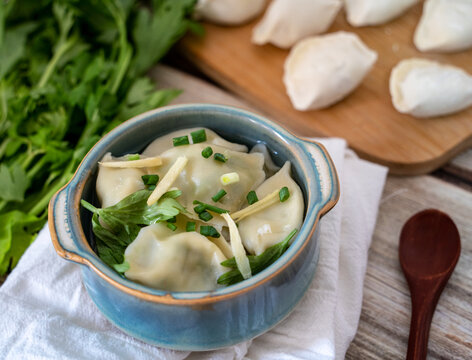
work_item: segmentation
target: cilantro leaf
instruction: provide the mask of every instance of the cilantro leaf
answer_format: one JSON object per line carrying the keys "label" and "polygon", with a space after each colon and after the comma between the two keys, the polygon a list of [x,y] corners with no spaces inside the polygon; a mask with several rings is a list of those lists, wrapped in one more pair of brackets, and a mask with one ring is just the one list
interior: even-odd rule
{"label": "cilantro leaf", "polygon": [[0,215],[0,273],[3,274],[15,266],[23,253],[35,238],[37,232],[42,227],[44,220],[31,215],[26,214],[17,210],[15,210]]}
{"label": "cilantro leaf", "polygon": [[[251,255],[248,256],[252,274],[254,275],[260,272],[272,264],[288,249],[291,240],[297,231],[294,228],[284,240],[268,248],[261,254],[257,256]],[[217,283],[223,285],[231,285],[240,282],[244,280],[238,268],[234,257],[224,261],[220,265],[231,268],[233,269],[225,273],[218,278]]]}
{"label": "cilantro leaf", "polygon": [[25,172],[19,164],[15,163],[9,168],[6,164],[0,164],[0,182],[3,186],[0,186],[0,199],[7,201],[23,201],[24,199],[25,192],[29,184],[27,176]]}
{"label": "cilantro leaf", "polygon": [[126,248],[137,236],[141,227],[168,220],[181,213],[185,213],[186,209],[175,199],[181,195],[181,190],[176,190],[170,191],[164,194],[158,202],[150,206],[147,205],[147,200],[152,192],[148,190],[139,190],[123,199],[115,205],[103,209],[97,208],[92,205],[85,200],[81,200],[82,206],[93,213],[92,220],[92,228],[95,238],[98,254],[101,259],[110,266],[116,268],[115,264],[122,264],[124,260],[124,252]]}

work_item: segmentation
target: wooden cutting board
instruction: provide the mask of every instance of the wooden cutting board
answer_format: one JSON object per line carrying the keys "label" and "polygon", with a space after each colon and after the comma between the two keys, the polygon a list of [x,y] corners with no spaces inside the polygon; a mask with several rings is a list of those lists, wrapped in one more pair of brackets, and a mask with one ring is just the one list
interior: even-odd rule
{"label": "wooden cutting board", "polygon": [[368,46],[378,52],[378,61],[359,87],[344,100],[327,109],[317,111],[299,112],[292,107],[282,81],[284,60],[289,52],[270,45],[260,46],[254,45],[250,42],[252,29],[258,20],[240,27],[227,27],[205,24],[206,35],[201,38],[191,35],[184,38],[180,48],[185,56],[205,73],[216,81],[265,111],[276,121],[295,133],[304,136],[336,136],[346,138],[349,144],[362,157],[386,165],[395,174],[418,174],[430,172],[439,167],[461,151],[472,145],[472,108],[450,116],[427,119],[418,119],[398,113],[392,106],[388,87],[390,71],[401,59],[419,56],[459,66],[472,74],[472,50],[451,54],[423,54],[416,50],[412,41],[413,33],[421,14],[421,4],[417,4],[401,17],[383,26],[358,28],[351,27],[346,21],[344,11],[339,13],[329,32],[342,30],[356,32]]}

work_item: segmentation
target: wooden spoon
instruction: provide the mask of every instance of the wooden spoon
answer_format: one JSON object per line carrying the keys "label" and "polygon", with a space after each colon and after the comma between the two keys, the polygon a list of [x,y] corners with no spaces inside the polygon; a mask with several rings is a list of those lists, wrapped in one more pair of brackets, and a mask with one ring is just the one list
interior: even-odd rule
{"label": "wooden spoon", "polygon": [[430,209],[419,212],[411,217],[403,227],[400,237],[399,255],[400,263],[409,286],[412,300],[412,313],[408,345],[407,360],[413,360],[426,359],[428,339],[431,322],[438,300],[459,258],[461,248],[458,230],[451,218],[446,214],[438,210]]}

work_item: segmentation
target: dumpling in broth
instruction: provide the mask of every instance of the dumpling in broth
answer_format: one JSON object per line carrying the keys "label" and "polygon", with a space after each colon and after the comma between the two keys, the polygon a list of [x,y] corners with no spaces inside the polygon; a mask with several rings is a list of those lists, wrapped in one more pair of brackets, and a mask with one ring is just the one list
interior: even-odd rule
{"label": "dumpling in broth", "polygon": [[207,140],[200,144],[211,144],[216,145],[232,150],[242,152],[247,152],[248,148],[244,145],[230,142],[224,139],[217,134],[213,131],[209,129],[205,128],[190,128],[186,129],[178,130],[160,137],[155,140],[150,144],[147,147],[142,154],[144,156],[154,156],[161,155],[165,151],[173,148],[173,138],[188,135],[190,143],[193,140],[189,133],[203,129],[205,130]]}
{"label": "dumpling in broth", "polygon": [[280,242],[294,229],[299,229],[302,223],[304,211],[304,202],[302,193],[299,187],[290,175],[290,162],[286,162],[284,166],[274,175],[266,180],[261,186],[256,189],[256,193],[259,199],[263,198],[274,191],[287,185],[291,196],[284,202],[279,202],[259,212],[249,216],[240,221],[238,227],[244,246],[250,253],[258,255],[265,251],[267,248]]}
{"label": "dumpling in broth", "polygon": [[[142,168],[111,168],[100,166],[99,167],[96,184],[96,192],[101,205],[104,208],[114,205],[127,196],[139,190],[145,189],[141,176],[147,174],[147,170]],[[109,152],[103,157],[102,162],[113,161],[114,159]]]}
{"label": "dumpling in broth", "polygon": [[[163,163],[159,170],[158,174],[162,177],[178,157],[185,156],[188,160],[187,164],[173,185],[183,192],[178,200],[193,216],[197,216],[193,211],[193,201],[197,200],[206,203],[215,204],[211,199],[222,187],[227,193],[216,205],[229,211],[239,210],[243,203],[248,192],[254,189],[264,181],[265,175],[263,170],[264,162],[264,156],[259,153],[248,154],[230,150],[213,144],[212,148],[214,153],[223,153],[227,159],[225,163],[214,160],[213,156],[207,159],[202,156],[201,152],[208,144],[197,144],[174,147],[161,155]],[[221,175],[233,172],[238,172],[240,181],[223,187],[220,181]],[[209,223],[225,224],[224,220],[217,215]]]}
{"label": "dumpling in broth", "polygon": [[169,291],[209,291],[217,288],[217,278],[228,270],[219,264],[227,259],[217,246],[203,236],[196,232],[189,232],[174,234],[163,222],[145,227],[141,230],[136,238],[127,248],[125,252],[125,259],[129,264],[129,268],[125,273],[126,277],[130,279],[151,287]]}

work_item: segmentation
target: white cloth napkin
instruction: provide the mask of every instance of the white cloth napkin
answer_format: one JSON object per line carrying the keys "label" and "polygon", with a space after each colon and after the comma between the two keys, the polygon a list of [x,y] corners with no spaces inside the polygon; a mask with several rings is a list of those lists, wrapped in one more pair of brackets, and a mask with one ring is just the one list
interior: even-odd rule
{"label": "white cloth napkin", "polygon": [[0,352],[4,359],[41,359],[48,358],[87,359],[219,359],[343,359],[347,349],[356,332],[361,311],[363,282],[367,263],[367,256],[375,224],[379,202],[387,173],[386,168],[358,159],[352,151],[346,149],[346,143],[340,139],[323,139],[322,143],[327,147],[337,168],[341,184],[341,199],[335,208],[321,220],[320,225],[321,254],[314,280],[307,293],[290,316],[272,330],[251,341],[217,351],[193,353],[163,349],[146,344],[123,333],[106,320],[91,301],[81,281],[80,266],[63,260],[54,251],[47,228],[43,229],[0,289]]}

